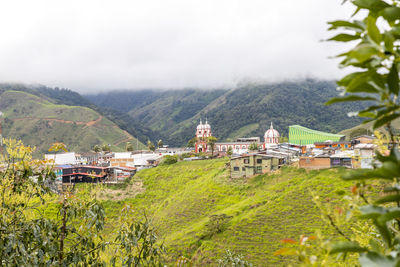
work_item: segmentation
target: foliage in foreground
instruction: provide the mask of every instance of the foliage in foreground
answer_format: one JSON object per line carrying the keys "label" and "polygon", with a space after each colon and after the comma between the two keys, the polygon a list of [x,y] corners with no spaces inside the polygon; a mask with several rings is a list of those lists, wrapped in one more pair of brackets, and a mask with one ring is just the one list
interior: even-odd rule
{"label": "foliage in foreground", "polygon": [[[113,234],[106,235],[104,230],[106,215],[102,205],[96,198],[95,190],[77,190],[65,191],[59,195],[52,192],[49,186],[53,184],[55,176],[51,166],[42,161],[32,160],[32,148],[24,146],[20,141],[10,140],[5,140],[6,152],[1,161],[0,182],[0,255],[1,265],[10,266],[62,266],[103,265],[109,263],[114,265],[140,266],[159,265],[164,248],[158,244],[156,232],[147,219],[143,221],[135,221],[128,211],[130,207],[125,207],[120,218],[120,223]],[[114,257],[108,262],[101,255],[106,250],[115,250]],[[58,150],[64,148],[62,144],[58,143],[50,150]],[[52,217],[48,212],[56,213]]]}
{"label": "foliage in foreground", "polygon": [[[329,39],[333,41],[346,42],[358,41],[356,45],[348,51],[338,56],[343,58],[341,67],[355,67],[357,71],[349,74],[337,82],[343,92],[343,97],[331,99],[328,103],[355,101],[368,101],[368,107],[357,114],[361,117],[369,118],[365,121],[373,123],[374,130],[384,126],[390,138],[386,144],[390,151],[377,151],[375,169],[348,173],[343,176],[344,180],[357,181],[353,188],[353,196],[347,196],[348,205],[342,205],[336,208],[337,214],[336,218],[332,217],[332,210],[321,207],[323,216],[342,238],[343,242],[333,243],[325,239],[318,247],[307,242],[291,242],[296,248],[287,247],[276,254],[297,254],[300,261],[309,266],[317,266],[325,264],[330,260],[335,260],[340,264],[358,264],[350,260],[348,255],[354,255],[361,266],[400,266],[400,153],[391,123],[400,117],[400,104],[398,99],[400,86],[399,79],[400,49],[399,45],[400,35],[400,1],[396,0],[390,2],[379,0],[354,0],[349,2],[356,7],[355,15],[362,19],[342,20],[330,22],[330,30],[341,29],[340,33]],[[350,217],[354,217],[357,221],[356,227],[347,232],[340,228],[340,222]],[[370,191],[378,190],[378,197],[372,197]]]}

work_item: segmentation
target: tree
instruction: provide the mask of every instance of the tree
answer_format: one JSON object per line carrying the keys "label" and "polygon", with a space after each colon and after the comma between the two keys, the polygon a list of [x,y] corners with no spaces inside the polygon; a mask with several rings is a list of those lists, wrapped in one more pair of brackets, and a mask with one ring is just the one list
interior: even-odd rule
{"label": "tree", "polygon": [[258,151],[259,148],[258,147],[257,143],[252,143],[251,145],[250,143],[249,150],[252,151]]}
{"label": "tree", "polygon": [[126,147],[125,147],[127,151],[134,151],[134,148],[132,143],[131,142],[127,142]]}
{"label": "tree", "polygon": [[99,145],[95,145],[93,148],[94,152],[98,153],[99,152],[102,150],[100,146]]}
{"label": "tree", "polygon": [[105,152],[111,152],[111,146],[108,144],[104,144],[102,147],[102,151]]}
{"label": "tree", "polygon": [[227,150],[227,155],[231,156],[233,154],[233,150],[231,146],[229,146]]}
{"label": "tree", "polygon": [[155,151],[155,147],[153,143],[149,140],[147,143],[147,145],[148,149],[154,152]]}
{"label": "tree", "polygon": [[283,136],[283,135],[279,138],[279,142],[282,143],[287,143],[289,141],[287,136]]}
{"label": "tree", "polygon": [[207,138],[207,144],[210,148],[212,153],[212,157],[213,156],[215,145],[216,141],[217,143],[217,138],[212,136],[211,136]]}
{"label": "tree", "polygon": [[160,139],[157,144],[158,146],[158,148],[162,148],[163,146],[163,141]]}
{"label": "tree", "polygon": [[[106,266],[116,262],[120,265],[147,266],[159,265],[164,250],[163,246],[158,245],[156,232],[145,216],[145,220],[135,220],[135,216],[122,209],[120,222],[112,235],[116,236],[115,240],[107,240],[104,229],[106,216],[103,206],[96,198],[96,194],[99,187],[94,188],[89,185],[76,187],[69,191],[64,191],[59,195],[52,192],[49,185],[54,183],[55,175],[50,164],[43,165],[43,161],[33,160],[32,156],[33,148],[24,146],[22,141],[11,140],[5,140],[6,154],[0,158],[3,167],[0,171],[0,253],[1,265],[9,266]],[[106,262],[102,256],[106,249],[116,249],[115,254],[119,257],[111,262]],[[56,209],[57,216],[48,216],[44,211],[49,203]],[[65,146],[60,142],[52,146],[50,150],[57,153],[59,149],[64,150]]]}
{"label": "tree", "polygon": [[[348,67],[357,69],[338,81],[343,96],[331,99],[327,104],[354,101],[368,101],[368,107],[358,112],[359,117],[368,118],[365,122],[373,122],[373,129],[377,129],[383,126],[388,129],[389,145],[390,153],[376,152],[376,163],[373,169],[350,172],[345,173],[342,178],[355,181],[355,185],[351,189],[351,194],[345,197],[344,204],[335,208],[335,212],[325,209],[325,205],[315,196],[316,202],[323,211],[323,219],[336,230],[342,241],[328,246],[322,245],[323,249],[318,256],[307,254],[311,242],[320,238],[308,238],[302,237],[300,241],[288,240],[292,244],[296,244],[300,249],[285,248],[277,254],[292,254],[299,255],[299,259],[306,264],[317,264],[330,258],[332,254],[340,253],[344,256],[339,260],[343,262],[348,259],[347,254],[355,254],[361,266],[398,266],[400,262],[400,249],[399,245],[400,235],[400,157],[398,145],[395,141],[391,126],[393,121],[400,117],[399,93],[400,89],[399,77],[400,51],[399,43],[400,39],[399,27],[400,13],[400,1],[396,0],[389,2],[378,0],[354,0],[348,2],[356,7],[355,13],[362,19],[340,20],[329,22],[330,30],[340,30],[340,32],[328,40],[340,42],[350,42],[354,44],[351,49],[339,55],[342,59],[340,67]],[[340,222],[352,219],[356,222],[350,227],[359,231],[342,231]],[[324,245],[324,240],[318,242]],[[334,254],[335,260],[339,259]]]}
{"label": "tree", "polygon": [[194,147],[196,142],[197,142],[197,137],[193,137],[195,138],[190,139],[187,144],[188,147]]}

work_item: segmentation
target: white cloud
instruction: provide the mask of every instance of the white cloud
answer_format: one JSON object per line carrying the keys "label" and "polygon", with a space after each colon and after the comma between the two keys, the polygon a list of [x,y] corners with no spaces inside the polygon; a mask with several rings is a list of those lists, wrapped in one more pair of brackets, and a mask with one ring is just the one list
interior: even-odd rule
{"label": "white cloud", "polygon": [[292,0],[280,1],[258,0],[168,0],[124,1],[120,0],[64,1],[16,0],[0,2],[0,81],[39,83],[51,86],[67,87],[82,92],[119,88],[170,88],[193,87],[216,87],[235,84],[243,79],[255,79],[268,81],[309,75],[324,78],[338,78],[337,62],[327,58],[340,52],[340,46],[319,41],[328,37],[326,21],[349,17],[352,8],[340,5],[341,0]]}

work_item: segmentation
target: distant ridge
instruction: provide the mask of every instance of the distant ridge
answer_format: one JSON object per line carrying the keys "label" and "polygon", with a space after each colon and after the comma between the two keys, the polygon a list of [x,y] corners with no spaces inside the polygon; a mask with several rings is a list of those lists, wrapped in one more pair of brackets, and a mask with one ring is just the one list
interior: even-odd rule
{"label": "distant ridge", "polygon": [[191,89],[160,91],[153,90],[145,91],[112,91],[95,95],[84,96],[95,104],[115,109],[121,112],[127,111],[135,119],[156,133],[169,145],[185,145],[194,135],[195,128],[199,119],[207,117],[214,135],[222,141],[247,136],[258,136],[262,137],[271,121],[280,133],[287,136],[289,125],[298,124],[312,129],[334,133],[360,124],[362,120],[356,117],[349,117],[347,113],[361,110],[365,103],[342,103],[326,106],[325,102],[338,95],[334,81],[328,81],[308,79],[304,80],[264,84],[246,84],[230,90],[200,90]]}

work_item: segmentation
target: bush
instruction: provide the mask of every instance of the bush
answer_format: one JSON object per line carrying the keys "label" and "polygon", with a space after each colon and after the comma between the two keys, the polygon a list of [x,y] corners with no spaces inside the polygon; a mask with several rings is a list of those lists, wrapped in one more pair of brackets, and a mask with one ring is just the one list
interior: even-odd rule
{"label": "bush", "polygon": [[163,161],[162,159],[161,165],[170,165],[175,163],[178,162],[178,156],[176,155],[166,155],[165,157],[164,155]]}

